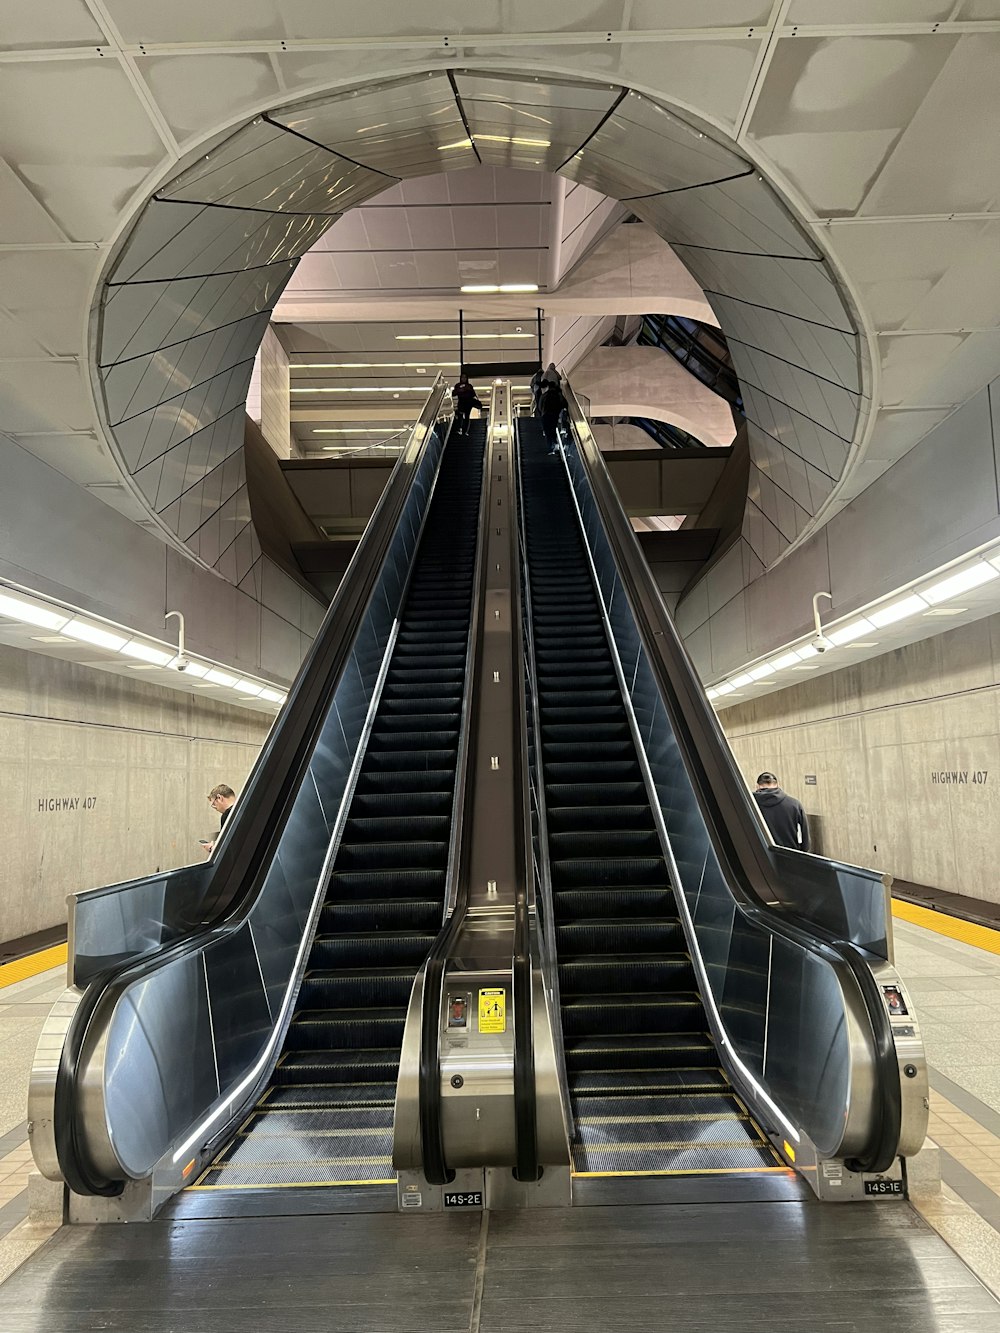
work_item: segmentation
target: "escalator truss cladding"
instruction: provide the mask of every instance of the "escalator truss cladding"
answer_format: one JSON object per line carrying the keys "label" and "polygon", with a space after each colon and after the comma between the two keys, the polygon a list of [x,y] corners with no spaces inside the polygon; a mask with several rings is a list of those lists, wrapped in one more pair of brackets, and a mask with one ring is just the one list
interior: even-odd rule
{"label": "escalator truss cladding", "polygon": [[395,1179],[392,1161],[393,1111],[405,1018],[414,979],[441,927],[446,895],[458,751],[462,718],[486,426],[473,422],[469,436],[446,445],[389,663],[284,1048],[267,1090],[239,1132],[204,1173],[194,1188],[223,1190],[281,1186],[387,1184]]}
{"label": "escalator truss cladding", "polygon": [[686,944],[592,576],[561,458],[549,454],[536,420],[519,422],[523,514],[539,728],[535,749],[544,801],[553,906],[565,1061],[574,1127],[573,1174],[593,1175],[785,1171],[721,1069]]}

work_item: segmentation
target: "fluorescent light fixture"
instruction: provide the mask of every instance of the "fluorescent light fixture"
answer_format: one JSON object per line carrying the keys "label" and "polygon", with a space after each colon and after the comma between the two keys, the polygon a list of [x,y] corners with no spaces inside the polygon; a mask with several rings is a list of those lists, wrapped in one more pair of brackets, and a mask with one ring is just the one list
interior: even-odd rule
{"label": "fluorescent light fixture", "polygon": [[75,619],[63,627],[62,633],[74,639],[113,651],[118,651],[126,644],[127,638],[85,621]]}
{"label": "fluorescent light fixture", "polygon": [[[464,341],[485,340],[494,341],[502,339],[534,339],[536,335],[530,332],[522,333],[464,333]],[[459,341],[458,332],[449,334],[394,335],[396,341]],[[537,290],[536,286],[531,290]]]}
{"label": "fluorescent light fixture", "polygon": [[294,363],[290,364],[289,370],[346,369],[358,369],[365,368],[391,370],[403,368],[422,369],[438,367],[445,368],[457,368],[462,363],[454,361],[394,362],[396,361],[374,363],[352,362],[308,363]]}
{"label": "fluorescent light fixture", "polygon": [[123,645],[120,651],[122,655],[137,659],[140,661],[158,666],[167,666],[177,655],[137,640],[133,640]]}
{"label": "fluorescent light fixture", "polygon": [[922,598],[931,605],[947,600],[1000,577],[1000,571],[983,560],[976,563],[921,591]]}
{"label": "fluorescent light fixture", "polygon": [[720,693],[719,689],[715,688],[709,688],[706,693],[706,697],[710,700],[713,700],[718,697]]}
{"label": "fluorescent light fixture", "polygon": [[233,688],[237,691],[247,695],[258,696],[262,694],[263,690],[263,686],[250,680],[241,679],[237,680]]}
{"label": "fluorescent light fixture", "polygon": [[[384,427],[380,426],[366,427],[326,428],[315,428],[310,431],[314,434],[330,435],[351,434],[381,435]],[[400,430],[392,433],[397,434],[408,427],[404,426]],[[406,424],[412,426],[412,422]]]}
{"label": "fluorescent light fixture", "polygon": [[768,663],[764,663],[752,669],[748,674],[754,681],[760,680],[774,673],[776,669]]}
{"label": "fluorescent light fixture", "polygon": [[235,686],[238,678],[216,669],[206,671],[205,680],[211,684],[229,687]]}
{"label": "fluorescent light fixture", "polygon": [[770,664],[774,671],[780,671],[792,668],[798,666],[800,660],[796,651],[792,651],[772,660]]}
{"label": "fluorescent light fixture", "polygon": [[396,394],[405,392],[426,394],[423,384],[414,386],[346,386],[296,387],[290,388],[289,392],[293,394],[310,394],[308,395],[357,393],[372,394],[390,392]]}
{"label": "fluorescent light fixture", "polygon": [[722,681],[716,688],[717,693],[720,695],[724,695],[734,692],[735,687],[730,681]]}
{"label": "fluorescent light fixture", "polygon": [[261,690],[260,698],[269,702],[282,704],[287,696],[284,694],[269,688]]}
{"label": "fluorescent light fixture", "polygon": [[732,679],[731,683],[734,689],[739,689],[753,683],[753,677],[748,673],[744,673]]}
{"label": "fluorescent light fixture", "polygon": [[806,644],[794,650],[797,657],[801,660],[805,660],[819,655],[817,649],[811,644]]}
{"label": "fluorescent light fixture", "polygon": [[919,614],[927,609],[927,604],[921,596],[915,595],[910,595],[870,613],[868,617],[872,624],[880,629],[912,616]]}
{"label": "fluorescent light fixture", "polygon": [[870,620],[863,617],[844,626],[826,632],[826,636],[834,646],[842,646],[855,641],[861,639],[874,628]]}
{"label": "fluorescent light fixture", "polygon": [[68,616],[64,613],[58,613],[34,602],[7,594],[1,594],[0,599],[0,616],[47,629],[58,630],[65,626]]}
{"label": "fluorescent light fixture", "polygon": [[948,608],[942,607],[939,607],[923,612],[924,618],[935,617],[948,617],[962,614],[968,611],[969,607],[954,607]]}
{"label": "fluorescent light fixture", "polygon": [[539,289],[538,284],[527,283],[525,284],[483,284],[461,285],[460,292],[470,294],[501,293],[536,293]]}

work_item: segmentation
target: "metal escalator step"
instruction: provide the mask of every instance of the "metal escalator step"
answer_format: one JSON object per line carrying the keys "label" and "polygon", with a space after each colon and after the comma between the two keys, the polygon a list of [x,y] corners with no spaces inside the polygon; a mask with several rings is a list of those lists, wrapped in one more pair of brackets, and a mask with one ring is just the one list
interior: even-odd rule
{"label": "metal escalator step", "polygon": [[351,819],[377,819],[384,818],[411,819],[430,816],[445,817],[450,825],[451,793],[442,791],[414,792],[356,792],[351,805]]}
{"label": "metal escalator step", "polygon": [[320,931],[326,935],[349,934],[381,928],[436,932],[441,925],[443,910],[442,901],[435,897],[402,897],[391,902],[359,899],[348,902],[337,901],[325,903],[321,914]]}
{"label": "metal escalator step", "polygon": [[547,822],[551,834],[571,833],[581,830],[595,836],[598,831],[613,830],[655,832],[653,817],[648,804],[626,805],[570,806],[547,806]]}
{"label": "metal escalator step", "polygon": [[426,814],[410,813],[395,815],[390,813],[364,816],[355,815],[352,804],[352,812],[345,824],[343,838],[348,843],[356,844],[369,839],[380,842],[398,843],[408,838],[418,842],[434,841],[447,843],[451,824],[450,813]]}
{"label": "metal escalator step", "polygon": [[[637,923],[636,919],[576,919],[556,926],[556,938],[559,957],[569,962],[584,954],[599,955],[606,960],[628,952],[635,942]],[[660,957],[686,949],[686,938],[680,920],[660,919],[641,922],[643,949]]]}
{"label": "metal escalator step", "polygon": [[598,787],[608,784],[618,785],[623,782],[642,782],[642,777],[638,762],[634,757],[627,760],[608,760],[592,763],[573,761],[548,761],[543,752],[542,763],[547,791],[550,783],[577,785],[589,781]]}
{"label": "metal escalator step", "polygon": [[267,1110],[290,1109],[305,1109],[335,1106],[393,1106],[396,1092],[396,1082],[380,1083],[359,1083],[283,1085],[272,1086],[266,1100]]}
{"label": "metal escalator step", "polygon": [[362,766],[362,776],[374,773],[389,773],[405,775],[412,773],[446,771],[452,775],[457,755],[457,747],[442,747],[432,749],[377,751],[367,751]]}
{"label": "metal escalator step", "polygon": [[286,1087],[323,1086],[334,1085],[378,1087],[389,1082],[395,1087],[400,1055],[398,1047],[369,1048],[324,1050],[310,1049],[284,1051],[275,1070],[274,1082]]}
{"label": "metal escalator step", "polygon": [[407,713],[379,711],[376,723],[379,734],[385,737],[413,732],[435,732],[440,729],[446,731],[457,730],[460,724],[460,708],[456,700],[456,705],[452,708],[435,712],[420,712],[412,711]]}
{"label": "metal escalator step", "polygon": [[648,799],[645,786],[640,777],[634,780],[623,782],[580,783],[546,782],[545,787],[547,807],[551,811],[569,807],[589,808],[604,805],[610,801],[616,804],[630,803],[640,799],[648,810]]}
{"label": "metal escalator step", "polygon": [[406,771],[363,769],[359,775],[356,792],[363,794],[371,792],[387,792],[397,795],[402,793],[417,792],[451,793],[454,785],[454,771],[452,767]]}
{"label": "metal escalator step", "polygon": [[398,1010],[381,1013],[377,1010],[342,1010],[335,1017],[323,1011],[301,1011],[295,1015],[286,1035],[286,1048],[290,1050],[341,1049],[362,1048],[388,1043],[401,1044],[405,1022],[405,1007]]}
{"label": "metal escalator step", "polygon": [[575,1102],[591,1096],[613,1096],[623,1092],[627,1095],[666,1095],[688,1097],[694,1102],[701,1095],[720,1094],[729,1087],[728,1080],[722,1071],[716,1067],[707,1066],[703,1068],[679,1068],[657,1069],[645,1067],[635,1068],[596,1069],[571,1073],[570,1078],[570,1089]]}
{"label": "metal escalator step", "polygon": [[543,716],[541,730],[543,748],[549,742],[557,744],[561,742],[591,744],[598,742],[621,742],[631,747],[632,743],[627,722],[621,718],[609,721],[600,721],[589,717],[571,722],[557,721],[549,721]]}
{"label": "metal escalator step", "polygon": [[589,888],[585,887],[557,889],[554,894],[557,922],[561,926],[584,920],[617,919],[631,915],[664,920],[676,918],[676,910],[672,890],[666,885],[649,886],[620,884],[611,888],[605,887]]}
{"label": "metal escalator step", "polygon": [[667,1142],[659,1145],[627,1142],[588,1144],[573,1144],[573,1169],[576,1174],[695,1174],[743,1173],[788,1170],[777,1162],[775,1155],[766,1147],[747,1141],[741,1143],[724,1141],[719,1143],[672,1144]]}
{"label": "metal escalator step", "polygon": [[240,1132],[242,1138],[253,1136],[258,1139],[292,1136],[318,1136],[342,1137],[351,1134],[393,1129],[393,1102],[391,1099],[386,1106],[353,1106],[292,1109],[274,1107],[270,1101],[256,1110]]}
{"label": "metal escalator step", "polygon": [[369,755],[380,753],[387,754],[398,750],[415,751],[425,748],[438,754],[445,748],[457,747],[459,729],[457,725],[403,731],[396,729],[383,727],[378,718],[370,734],[366,756],[366,763]]}
{"label": "metal escalator step", "polygon": [[700,1125],[732,1118],[745,1122],[748,1118],[747,1112],[733,1094],[724,1090],[701,1092],[676,1091],[664,1094],[646,1089],[624,1093],[617,1089],[612,1093],[604,1091],[584,1094],[575,1089],[572,1098],[575,1120],[593,1125],[603,1122],[611,1123],[624,1115],[634,1120],[645,1120],[675,1126],[684,1121],[693,1121]]}
{"label": "metal escalator step", "polygon": [[461,709],[462,698],[459,692],[429,697],[423,694],[407,695],[400,697],[382,697],[379,706],[379,717],[385,722],[397,717],[404,719],[412,715],[431,717],[442,715],[459,716]]}
{"label": "metal escalator step", "polygon": [[433,931],[413,931],[407,932],[378,931],[366,933],[337,935],[316,935],[309,957],[309,968],[318,970],[327,967],[345,968],[374,967],[387,963],[399,966],[409,963],[415,967],[422,963],[436,937]]}
{"label": "metal escalator step", "polygon": [[390,1007],[408,1004],[417,966],[398,968],[381,967],[362,970],[338,970],[334,972],[307,971],[301,985],[298,997],[298,1013],[322,1010],[359,1009],[371,1007]]}
{"label": "metal escalator step", "polygon": [[588,994],[586,998],[569,996],[562,1004],[564,1038],[633,1034],[638,1039],[650,1035],[677,1033],[697,1034],[704,1031],[707,1025],[700,997],[696,994],[666,994],[653,996],[642,993],[625,997],[619,994]]}
{"label": "metal escalator step", "polygon": [[[624,952],[617,957],[602,956],[586,958],[570,957],[560,963],[558,969],[561,994],[564,1000],[601,993],[606,995],[623,993],[633,999],[648,993],[658,994],[678,988],[687,991],[696,991],[696,983],[690,959],[676,954],[648,955],[641,959]],[[645,951],[652,942],[641,931],[634,931],[633,949],[640,947]]]}
{"label": "metal escalator step", "polygon": [[366,870],[336,871],[332,874],[326,900],[331,905],[350,899],[378,900],[389,904],[396,896],[410,901],[427,892],[439,892],[443,901],[445,869],[420,868],[403,870],[395,868]]}
{"label": "metal escalator step", "polygon": [[404,869],[411,870],[440,868],[443,873],[447,863],[448,841],[426,841],[415,838],[408,842],[377,842],[341,843],[335,859],[335,873],[356,870]]}
{"label": "metal escalator step", "polygon": [[606,828],[593,829],[583,826],[575,829],[549,830],[550,855],[553,861],[585,859],[604,860],[609,858],[626,859],[641,857],[658,858],[663,866],[663,876],[666,877],[666,868],[663,862],[658,833],[654,829]]}
{"label": "metal escalator step", "polygon": [[660,856],[640,856],[565,858],[553,859],[551,863],[553,888],[608,888],[618,884],[633,886],[647,885],[669,887],[665,863]]}

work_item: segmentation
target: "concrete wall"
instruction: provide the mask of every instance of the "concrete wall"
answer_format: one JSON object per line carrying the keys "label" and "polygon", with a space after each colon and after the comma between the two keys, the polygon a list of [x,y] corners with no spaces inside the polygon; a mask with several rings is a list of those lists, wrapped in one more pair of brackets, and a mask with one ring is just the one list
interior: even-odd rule
{"label": "concrete wall", "polygon": [[[763,769],[774,770],[784,786],[802,801],[809,815],[819,815],[823,853],[886,870],[897,877],[1000,903],[1000,870],[996,856],[1000,795],[1000,616],[994,616],[817,679],[722,711],[719,715],[748,783]],[[805,785],[806,774],[816,776],[816,785]]]}
{"label": "concrete wall", "polygon": [[0,645],[0,824],[4,835],[0,891],[0,942],[65,923],[67,893],[198,861],[202,856],[197,840],[218,828],[218,819],[205,803],[208,790],[223,781],[239,792],[268,731],[268,719],[252,712]]}

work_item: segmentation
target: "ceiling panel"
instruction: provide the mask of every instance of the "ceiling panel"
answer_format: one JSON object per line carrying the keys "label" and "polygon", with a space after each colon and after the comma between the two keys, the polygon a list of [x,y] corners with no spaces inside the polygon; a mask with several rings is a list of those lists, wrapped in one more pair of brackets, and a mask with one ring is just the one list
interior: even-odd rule
{"label": "ceiling panel", "polygon": [[275,111],[273,118],[312,140],[353,160],[396,176],[422,176],[434,172],[463,169],[478,164],[446,74],[440,73],[379,85],[293,109]]}
{"label": "ceiling panel", "polygon": [[851,274],[872,320],[881,329],[991,328],[1000,324],[1000,216],[994,219],[933,221],[893,220],[870,225],[834,224],[825,233],[832,249]]}
{"label": "ceiling panel", "polygon": [[8,4],[0,12],[0,49],[10,50],[25,49],[38,49],[107,44],[106,34],[94,18],[83,0],[45,0],[44,5]]}
{"label": "ceiling panel", "polygon": [[410,209],[405,213],[413,247],[421,250],[444,246],[450,248],[455,244],[453,222],[459,211],[453,212],[450,207],[421,206]]}
{"label": "ceiling panel", "polygon": [[36,243],[57,243],[65,240],[64,234],[34,195],[3,158],[0,158],[0,215],[3,219],[3,237],[6,245],[24,241]]}
{"label": "ceiling panel", "polygon": [[115,60],[82,60],[5,63],[0,81],[0,113],[5,159],[70,238],[77,241],[101,241],[113,232],[133,195],[166,153],[124,71]]}
{"label": "ceiling panel", "polygon": [[485,163],[514,168],[554,171],[582,145],[622,94],[618,85],[576,85],[534,77],[519,78],[457,72],[456,84],[479,155]]}
{"label": "ceiling panel", "polygon": [[748,173],[749,164],[732,151],[699,132],[662,107],[635,93],[630,93],[588,143],[559,173],[613,197],[624,199],[703,184]]}
{"label": "ceiling panel", "polygon": [[386,251],[373,254],[371,257],[374,264],[378,285],[388,290],[415,288],[421,286],[416,255],[411,251]]}
{"label": "ceiling panel", "polygon": [[325,149],[313,146],[262,119],[245,127],[161,190],[159,197],[283,212],[332,213],[342,212],[381,191],[391,180],[381,174],[348,162]]}
{"label": "ceiling panel", "polygon": [[254,114],[278,94],[280,87],[268,56],[262,53],[202,53],[196,54],[173,54],[136,58],[136,67],[179,143],[204,133],[206,127],[229,123],[243,110],[247,114]]}
{"label": "ceiling panel", "polygon": [[745,98],[752,90],[756,64],[766,30],[761,29],[751,37],[748,33],[744,39],[701,41],[696,40],[655,42],[623,43],[617,72],[621,82],[656,89],[669,90],[669,97],[682,106],[686,105],[723,123],[734,123]]}
{"label": "ceiling panel", "polygon": [[[671,0],[669,15],[671,28],[748,27],[766,23],[772,8],[771,0]],[[634,31],[646,28],[661,29],[664,25],[663,0],[633,0],[630,12],[630,29]]]}
{"label": "ceiling panel", "polygon": [[91,289],[99,256],[85,251],[0,251],[0,303],[29,334],[54,355],[80,355],[80,332],[84,325]]}
{"label": "ceiling panel", "polygon": [[[856,24],[878,26],[884,23],[911,22],[935,22],[948,19],[955,6],[952,0],[905,0],[905,13],[901,12],[900,0],[838,0],[835,17],[838,24]],[[828,0],[793,0],[784,18],[787,25],[800,24],[829,25],[834,19]]]}
{"label": "ceiling panel", "polygon": [[[368,245],[374,250],[405,250],[413,248],[413,241],[408,223],[408,215],[405,209],[383,208],[362,209],[357,210]],[[347,248],[341,244],[339,235],[334,248]],[[446,243],[443,239],[439,239],[439,244]]]}
{"label": "ceiling panel", "polygon": [[[455,245],[459,247],[489,248],[498,246],[498,215],[501,210],[492,205],[474,205],[454,210],[451,221]],[[518,238],[513,244],[534,244],[534,240]]]}

